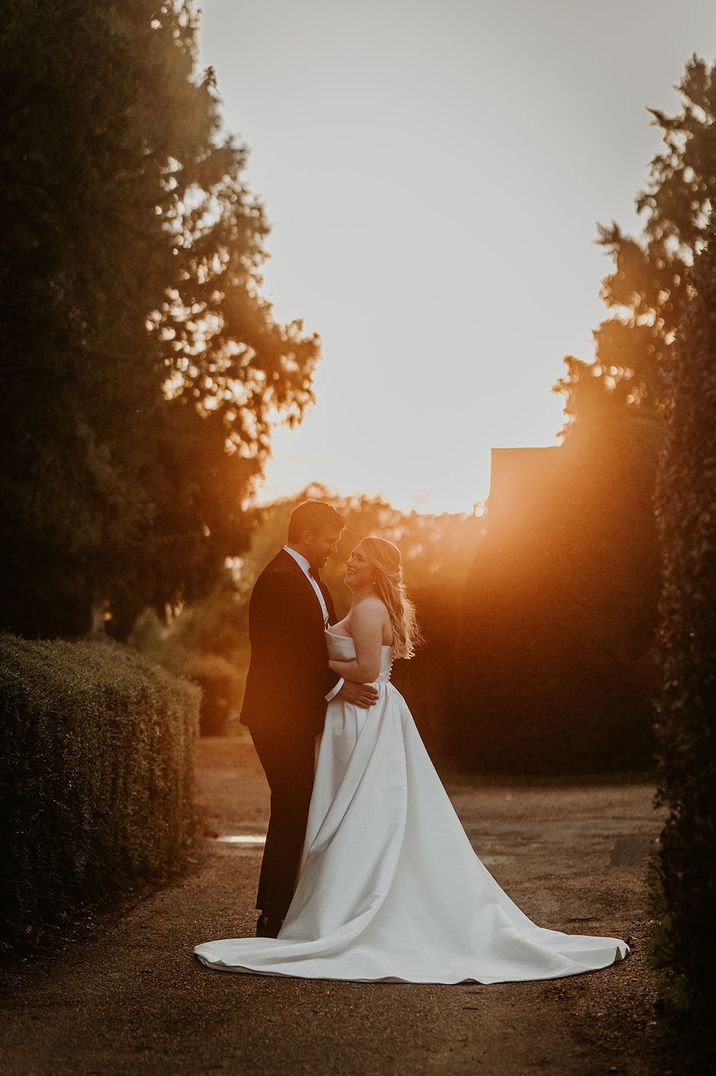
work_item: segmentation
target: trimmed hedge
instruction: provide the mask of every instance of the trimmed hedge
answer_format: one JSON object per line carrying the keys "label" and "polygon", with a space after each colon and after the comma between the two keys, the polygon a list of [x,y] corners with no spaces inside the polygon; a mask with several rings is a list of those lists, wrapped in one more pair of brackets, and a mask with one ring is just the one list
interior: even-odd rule
{"label": "trimmed hedge", "polygon": [[660,608],[661,655],[664,681],[656,730],[659,780],[658,801],[669,809],[651,882],[659,915],[655,949],[656,960],[667,970],[664,995],[666,1007],[703,1015],[710,1028],[716,989],[716,938],[713,927],[716,910],[716,449],[713,438],[716,427],[716,232],[712,232],[707,250],[697,259],[691,282],[695,291],[677,340],[677,353],[671,380],[672,403],[668,417],[668,436],[657,482],[657,509],[663,556],[663,587]]}
{"label": "trimmed hedge", "polygon": [[654,656],[660,576],[652,493],[663,433],[660,421],[631,416],[574,431],[561,447],[542,450],[514,486],[501,495],[499,484],[491,492],[485,524],[464,589],[454,669],[445,686],[445,700],[451,711],[462,763],[481,772],[540,774],[648,771],[653,763],[653,697],[658,687]]}
{"label": "trimmed hedge", "polygon": [[108,906],[140,879],[157,882],[182,866],[194,832],[193,781],[193,747],[198,728],[200,689],[171,675],[126,646],[112,640],[90,641],[30,640],[4,633],[0,635],[0,686],[3,738],[0,753],[0,851],[3,866],[0,884],[0,940],[10,945],[51,925],[69,923],[80,909]]}

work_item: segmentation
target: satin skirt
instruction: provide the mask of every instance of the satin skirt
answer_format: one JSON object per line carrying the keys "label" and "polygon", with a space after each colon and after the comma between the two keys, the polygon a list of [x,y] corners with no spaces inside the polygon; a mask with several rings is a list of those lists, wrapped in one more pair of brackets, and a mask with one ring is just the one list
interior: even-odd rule
{"label": "satin skirt", "polygon": [[324,730],[317,749],[316,774],[297,885],[278,938],[230,938],[200,943],[192,950],[205,966],[222,971],[353,981],[393,981],[449,984],[467,981],[483,983],[554,979],[600,969],[627,957],[629,946],[619,938],[568,934],[535,925],[508,897],[476,855],[424,746],[404,698],[390,682],[380,682],[377,704],[365,711],[336,699],[329,704]]}

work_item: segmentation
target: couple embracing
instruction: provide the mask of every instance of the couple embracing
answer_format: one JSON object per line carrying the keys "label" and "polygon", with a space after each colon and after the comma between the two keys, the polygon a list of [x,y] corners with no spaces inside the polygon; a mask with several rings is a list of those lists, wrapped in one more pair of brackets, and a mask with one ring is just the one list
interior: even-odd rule
{"label": "couple embracing", "polygon": [[630,948],[619,938],[573,935],[535,925],[506,895],[475,853],[425,749],[405,700],[390,681],[394,659],[412,657],[419,635],[414,608],[404,588],[400,551],[383,538],[366,537],[351,551],[345,581],[352,593],[351,609],[340,623],[319,572],[338,545],[345,521],[329,504],[308,500],[292,511],[286,544],[257,578],[248,608],[251,658],[241,719],[248,726],[271,790],[271,812],[257,895],[257,937],[223,939],[196,945],[193,952],[205,966],[225,971],[325,979],[451,983],[470,981],[485,983],[556,978],[602,968],[627,956]]}

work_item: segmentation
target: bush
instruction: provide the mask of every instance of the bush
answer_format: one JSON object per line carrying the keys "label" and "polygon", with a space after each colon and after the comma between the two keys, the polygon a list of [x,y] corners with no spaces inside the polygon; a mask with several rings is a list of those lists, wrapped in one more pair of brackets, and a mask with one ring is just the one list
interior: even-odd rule
{"label": "bush", "polygon": [[236,732],[249,659],[248,620],[248,594],[241,590],[229,570],[224,572],[208,596],[184,606],[163,624],[153,610],[148,608],[137,619],[128,638],[129,644],[171,673],[197,683],[202,689],[200,735],[219,735]]}
{"label": "bush", "polygon": [[80,908],[108,906],[137,880],[158,881],[182,866],[194,832],[193,783],[193,749],[198,723],[200,689],[174,677],[125,646],[111,640],[94,641],[28,640],[0,633],[0,689],[4,736],[0,765],[0,846],[3,868],[0,884],[0,937],[7,945],[44,927],[69,922]]}
{"label": "bush", "polygon": [[237,675],[231,663],[221,656],[210,654],[198,654],[188,659],[185,675],[200,687],[202,694],[200,712],[200,732],[201,736],[226,735],[232,714],[232,700],[237,691]]}

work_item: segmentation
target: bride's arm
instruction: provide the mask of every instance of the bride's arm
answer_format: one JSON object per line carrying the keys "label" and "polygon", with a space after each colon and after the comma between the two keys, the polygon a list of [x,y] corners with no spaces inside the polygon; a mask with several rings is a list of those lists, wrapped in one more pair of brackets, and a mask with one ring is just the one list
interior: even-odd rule
{"label": "bride's arm", "polygon": [[379,599],[366,598],[355,607],[351,614],[351,630],[356,652],[356,659],[350,661],[330,660],[329,665],[332,670],[347,680],[359,683],[370,683],[378,677],[381,663],[381,649],[385,607]]}

